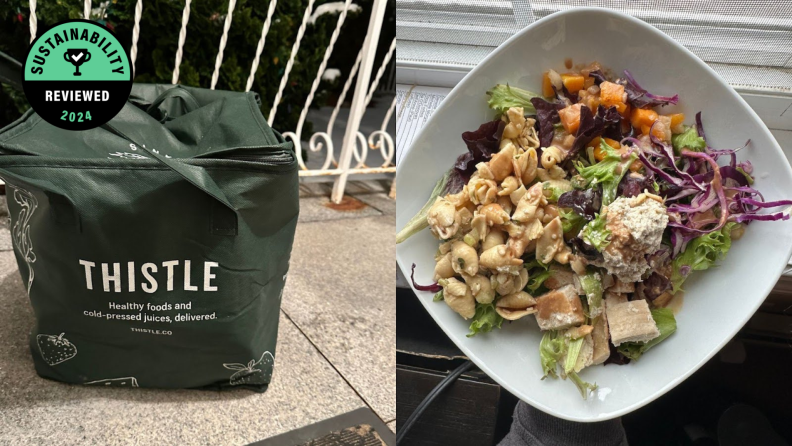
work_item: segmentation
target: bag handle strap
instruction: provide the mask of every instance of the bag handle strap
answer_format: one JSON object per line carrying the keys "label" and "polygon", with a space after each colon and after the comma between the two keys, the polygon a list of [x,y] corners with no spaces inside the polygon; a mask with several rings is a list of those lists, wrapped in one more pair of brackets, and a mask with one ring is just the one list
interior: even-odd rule
{"label": "bag handle strap", "polygon": [[108,123],[101,126],[136,145],[140,149],[180,176],[194,186],[211,197],[216,204],[213,208],[212,217],[214,221],[222,219],[223,224],[212,224],[212,232],[219,235],[237,235],[238,229],[238,216],[236,207],[231,203],[220,188],[202,167],[188,164],[172,158],[167,158],[154,149],[148,148],[138,143],[124,132]]}
{"label": "bag handle strap", "polygon": [[[40,190],[49,198],[51,216],[60,224],[72,226],[76,226],[78,231],[82,233],[82,224],[80,215],[74,203],[59,187],[47,180],[27,177],[0,167],[0,175],[9,187],[14,188],[22,186]],[[236,211],[219,201],[213,199],[210,211],[211,229],[211,234],[226,236],[235,236],[238,232],[238,221]]]}
{"label": "bag handle strap", "polygon": [[180,98],[184,103],[188,112],[188,113],[200,108],[200,106],[196,98],[187,90],[177,85],[176,87],[168,89],[153,100],[145,112],[152,116],[153,114],[165,100],[172,98]]}

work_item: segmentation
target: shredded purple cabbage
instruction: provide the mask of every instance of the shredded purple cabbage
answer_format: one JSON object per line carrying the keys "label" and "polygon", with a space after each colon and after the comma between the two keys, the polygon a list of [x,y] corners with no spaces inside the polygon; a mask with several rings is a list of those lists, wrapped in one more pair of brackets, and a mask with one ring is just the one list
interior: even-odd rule
{"label": "shredded purple cabbage", "polygon": [[790,217],[789,212],[785,211],[772,214],[741,214],[734,217],[734,221],[740,223],[746,223],[752,221],[779,221],[788,220]]}
{"label": "shredded purple cabbage", "polygon": [[635,152],[638,154],[639,159],[647,170],[651,171],[654,174],[661,179],[678,188],[682,188],[684,184],[684,180],[680,178],[676,178],[669,173],[665,171],[660,167],[655,164],[654,162],[650,161],[647,155],[645,155],[643,151],[639,149]]}
{"label": "shredded purple cabbage", "polygon": [[659,106],[663,106],[671,104],[676,104],[678,101],[678,95],[670,96],[666,96],[654,95],[641,88],[632,76],[628,70],[624,70],[625,79],[620,79],[619,83],[623,85],[627,94],[627,100],[630,105],[636,108],[642,108]]}
{"label": "shredded purple cabbage", "polygon": [[705,140],[705,143],[707,139],[704,131],[701,117],[701,113],[699,110],[696,115],[695,119],[696,123],[696,127],[698,136]]}
{"label": "shredded purple cabbage", "polygon": [[[772,221],[788,219],[792,206],[792,200],[766,202],[759,192],[750,186],[749,179],[754,167],[748,161],[737,163],[736,154],[740,149],[715,150],[708,145],[704,153],[685,150],[677,157],[670,145],[653,136],[650,131],[650,145],[632,137],[624,137],[620,143],[631,146],[645,167],[647,177],[658,183],[660,190],[659,194],[665,198],[669,217],[668,229],[671,245],[671,251],[673,258],[684,250],[688,242],[697,237],[720,229],[728,222],[749,223],[753,221]],[[631,184],[629,175],[620,186],[620,195],[629,196],[640,186]],[[705,138],[701,112],[696,117],[696,128],[700,137]],[[729,165],[721,166],[716,162],[720,156],[729,156]],[[762,209],[778,209],[780,206],[786,209],[764,214],[758,214]]]}
{"label": "shredded purple cabbage", "polygon": [[745,204],[762,208],[769,208],[783,206],[792,206],[792,200],[780,200],[771,202],[767,202],[759,201],[748,198],[742,198],[738,199]]}
{"label": "shredded purple cabbage", "polygon": [[435,282],[430,285],[419,285],[415,282],[414,278],[414,274],[416,265],[414,262],[412,265],[410,278],[414,288],[421,291],[427,291],[435,293],[440,291],[444,288]]}

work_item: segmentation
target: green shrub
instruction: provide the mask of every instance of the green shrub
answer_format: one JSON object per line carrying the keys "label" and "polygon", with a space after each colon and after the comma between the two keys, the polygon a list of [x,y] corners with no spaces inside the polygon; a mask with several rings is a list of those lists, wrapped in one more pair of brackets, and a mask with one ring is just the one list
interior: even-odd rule
{"label": "green shrub", "polygon": [[[184,0],[144,0],[136,65],[136,82],[171,83]],[[180,70],[179,83],[209,88],[229,0],[200,0],[191,2],[191,12]],[[293,131],[338,18],[337,14],[324,14],[312,25],[308,25],[277,112],[274,127],[282,131]],[[263,113],[267,117],[277,91],[307,4],[309,0],[278,0],[252,89],[261,95]],[[269,4],[269,1],[237,0],[216,89],[244,90]],[[334,96],[347,76],[365,36],[372,0],[358,0],[361,11],[348,14],[328,67],[342,70],[341,82],[322,82],[313,102],[314,107],[325,104],[328,97]],[[28,1],[8,0],[0,3],[0,51],[22,61],[29,45]],[[135,0],[111,0],[107,2],[95,2],[92,18],[112,28],[125,48],[131,47]],[[38,34],[57,22],[71,18],[82,18],[82,2],[77,0],[44,0],[37,3]],[[4,85],[0,92],[0,128],[15,120],[28,106],[23,94]],[[390,7],[375,64],[379,64],[395,32],[392,25],[394,8]],[[306,123],[304,134],[312,132],[310,123]],[[315,2],[314,8],[329,0]]]}

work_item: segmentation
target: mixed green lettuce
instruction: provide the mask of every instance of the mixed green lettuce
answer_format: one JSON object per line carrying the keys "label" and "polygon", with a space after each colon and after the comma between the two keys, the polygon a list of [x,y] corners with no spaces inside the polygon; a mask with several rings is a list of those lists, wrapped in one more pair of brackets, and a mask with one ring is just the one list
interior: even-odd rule
{"label": "mixed green lettuce", "polygon": [[671,280],[674,294],[680,290],[683,283],[692,271],[699,271],[708,269],[715,265],[718,260],[726,255],[731,246],[731,232],[739,223],[729,222],[720,230],[711,232],[698,237],[692,240],[684,251],[679,254],[672,262],[672,271]]}
{"label": "mixed green lettuce", "polygon": [[550,180],[543,182],[542,187],[546,198],[549,203],[557,203],[561,195],[565,193],[574,190],[570,182],[565,180]]}
{"label": "mixed green lettuce", "polygon": [[549,265],[542,264],[538,259],[534,259],[523,266],[528,270],[529,276],[529,280],[525,288],[531,295],[536,295],[538,290],[542,287],[543,283],[551,276],[549,269]]}
{"label": "mixed green lettuce", "polygon": [[584,241],[596,249],[601,252],[605,249],[610,242],[611,231],[606,228],[606,213],[597,214],[596,218],[590,222],[583,228],[581,236]]}
{"label": "mixed green lettuce", "polygon": [[510,107],[522,107],[525,114],[532,114],[536,111],[533,104],[531,103],[531,99],[540,95],[526,90],[504,84],[498,84],[486,93],[489,97],[488,101],[489,107],[501,113],[505,113]]}
{"label": "mixed green lettuce", "polygon": [[486,304],[476,303],[476,311],[469,328],[470,330],[466,337],[472,337],[480,333],[487,333],[496,328],[500,329],[503,321],[503,319],[496,311],[493,303]]}
{"label": "mixed green lettuce", "polygon": [[[562,331],[555,331],[553,330],[545,332],[540,343],[540,360],[543,371],[543,379],[549,376],[558,378],[557,367],[561,365],[561,369],[560,376],[564,379],[568,378],[575,384],[583,398],[586,399],[590,391],[596,390],[596,384],[589,383],[582,380],[574,369],[576,363],[584,342],[584,338],[572,339]],[[562,361],[564,364],[558,364]]]}
{"label": "mixed green lettuce", "polygon": [[568,374],[569,379],[575,384],[584,400],[587,399],[589,393],[594,391],[599,387],[594,383],[590,383],[582,380],[577,373],[573,372]]}
{"label": "mixed green lettuce", "polygon": [[548,376],[557,377],[556,371],[558,362],[564,357],[567,349],[567,341],[563,335],[560,335],[558,331],[551,330],[545,331],[540,343],[540,360],[543,371],[543,379]]}
{"label": "mixed green lettuce", "polygon": [[572,210],[568,211],[562,210],[564,209],[559,209],[559,215],[561,220],[562,226],[562,230],[564,234],[577,234],[583,226],[587,222],[585,218]]}
{"label": "mixed green lettuce", "polygon": [[437,182],[427,201],[417,214],[410,219],[403,229],[398,232],[396,238],[396,244],[401,243],[413,235],[428,227],[427,215],[429,210],[434,204],[437,198],[443,195],[452,173],[452,169],[450,169]]}
{"label": "mixed green lettuce", "polygon": [[564,371],[564,374],[568,375],[574,372],[575,367],[584,342],[584,337],[573,339],[568,339],[568,343],[567,352],[563,367]]}
{"label": "mixed green lettuce", "polygon": [[690,150],[699,152],[704,150],[706,146],[705,139],[699,136],[696,128],[691,126],[687,126],[684,132],[672,136],[671,141],[675,154],[679,155],[684,147]]}
{"label": "mixed green lettuce", "polygon": [[580,280],[581,286],[586,294],[588,303],[589,313],[591,317],[595,317],[602,312],[602,304],[603,290],[599,274],[595,273],[589,273],[583,276],[580,276]]}
{"label": "mixed green lettuce", "polygon": [[623,158],[620,152],[604,142],[600,142],[600,149],[606,154],[600,162],[586,167],[581,161],[575,161],[575,166],[581,177],[585,180],[587,189],[594,187],[598,184],[602,184],[602,205],[606,206],[614,201],[617,197],[617,192],[618,186],[622,179],[638,156],[635,152],[631,153]]}
{"label": "mixed green lettuce", "polygon": [[541,268],[545,270],[549,270],[549,265],[545,264],[538,260],[538,259],[535,258],[529,262],[525,263],[524,262],[524,267],[530,271],[531,269],[536,268]]}
{"label": "mixed green lettuce", "polygon": [[543,284],[551,275],[550,271],[542,271],[542,272],[530,276],[530,278],[526,288],[532,295],[536,294],[539,289]]}

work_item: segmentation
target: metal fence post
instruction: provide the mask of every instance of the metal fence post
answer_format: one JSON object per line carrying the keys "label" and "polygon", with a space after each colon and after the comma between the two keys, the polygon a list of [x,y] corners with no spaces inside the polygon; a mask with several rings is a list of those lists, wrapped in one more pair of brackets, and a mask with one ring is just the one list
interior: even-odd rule
{"label": "metal fence post", "polygon": [[387,4],[387,0],[374,0],[367,34],[363,46],[362,59],[348,121],[342,145],[342,149],[339,160],[339,168],[341,173],[334,183],[331,199],[334,203],[340,203],[343,197],[358,132],[361,120],[366,107],[366,99],[375,56]]}

